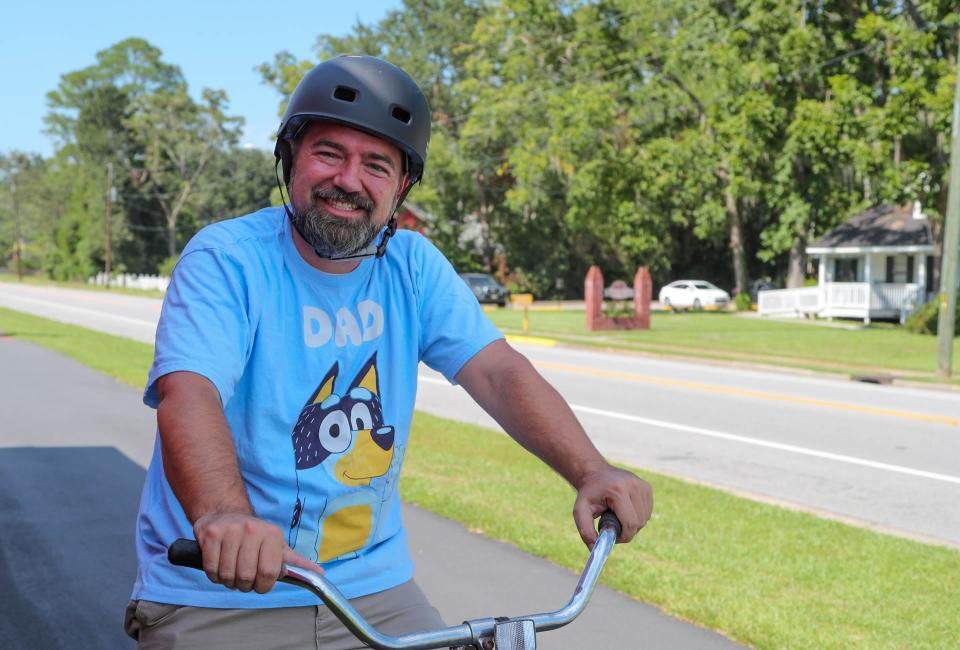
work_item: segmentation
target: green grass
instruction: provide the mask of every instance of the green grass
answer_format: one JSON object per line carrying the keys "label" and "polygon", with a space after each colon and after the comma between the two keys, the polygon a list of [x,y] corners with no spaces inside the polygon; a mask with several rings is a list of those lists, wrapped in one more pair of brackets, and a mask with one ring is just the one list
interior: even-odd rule
{"label": "green grass", "polygon": [[81,363],[111,376],[129,385],[140,388],[144,385],[153,355],[153,346],[121,337],[112,336],[88,329],[34,316],[0,307],[0,333],[14,338],[32,342],[65,354]]}
{"label": "green grass", "polygon": [[[937,366],[936,337],[912,334],[895,327],[883,324],[856,330],[738,316],[727,312],[673,313],[653,313],[650,330],[586,332],[584,311],[530,311],[529,316],[529,335],[548,337],[575,344],[685,356],[704,356],[708,358],[758,363],[775,366],[800,368],[847,374],[885,372],[911,379],[934,380]],[[507,333],[521,334],[522,311],[501,309],[487,312],[493,322]],[[960,368],[960,340],[954,344],[954,368]]]}
{"label": "green grass", "polygon": [[[643,470],[641,474],[655,486],[655,516],[633,545],[616,547],[602,579],[608,585],[677,616],[720,631],[736,640],[758,648],[955,648],[960,646],[960,552],[888,536],[753,501]],[[404,499],[464,523],[467,527],[578,571],[587,555],[569,517],[574,493],[563,481],[501,433],[417,413],[401,485]],[[0,333],[51,347],[133,386],[141,387],[151,360],[152,346],[0,308]],[[543,608],[561,606],[569,594],[564,593]],[[637,646],[643,648],[644,630],[636,630]]]}
{"label": "green grass", "polygon": [[[680,617],[720,631],[738,641],[759,648],[952,648],[960,646],[960,597],[960,552],[888,536],[749,500],[643,470],[655,489],[656,515],[632,545],[616,547],[602,578],[608,585]],[[569,517],[574,492],[542,464],[504,436],[476,427],[417,413],[401,486],[403,498],[483,533],[578,571],[587,555]],[[557,601],[544,607],[561,605],[567,594],[557,594]],[[637,630],[637,647],[643,647],[643,630]]]}
{"label": "green grass", "polygon": [[[108,288],[103,286],[84,283],[77,281],[55,281],[41,275],[24,275],[22,283],[36,286],[51,286],[92,291],[98,291],[145,297],[162,298],[165,294],[158,290],[152,290],[117,287]],[[0,272],[0,282],[16,283],[20,282],[15,274]]]}

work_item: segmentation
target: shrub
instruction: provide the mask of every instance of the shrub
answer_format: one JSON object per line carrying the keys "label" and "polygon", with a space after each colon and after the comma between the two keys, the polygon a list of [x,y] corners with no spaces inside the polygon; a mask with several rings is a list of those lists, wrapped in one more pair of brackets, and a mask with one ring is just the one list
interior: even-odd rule
{"label": "shrub", "polygon": [[[922,305],[913,312],[907,319],[904,324],[904,328],[912,333],[933,335],[937,334],[939,311],[939,305],[937,299],[935,299]],[[956,309],[954,327],[954,335],[960,335],[960,294],[958,294],[958,299],[955,305]]]}
{"label": "shrub", "polygon": [[752,308],[752,303],[751,296],[746,291],[735,295],[734,303],[738,311],[750,311]]}
{"label": "shrub", "polygon": [[602,313],[604,317],[611,318],[630,318],[635,316],[636,314],[632,301],[604,301]]}

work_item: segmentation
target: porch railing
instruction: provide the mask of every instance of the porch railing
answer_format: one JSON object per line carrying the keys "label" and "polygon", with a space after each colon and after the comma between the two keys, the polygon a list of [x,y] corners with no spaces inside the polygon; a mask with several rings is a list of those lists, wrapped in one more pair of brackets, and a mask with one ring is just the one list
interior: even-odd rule
{"label": "porch railing", "polygon": [[876,309],[890,311],[899,311],[905,309],[912,311],[922,302],[920,286],[915,284],[876,284],[871,286],[871,309]]}
{"label": "porch railing", "polygon": [[815,314],[820,308],[820,300],[821,292],[819,287],[806,287],[795,289],[769,290],[760,291],[758,295],[758,312],[762,315],[782,315]]}
{"label": "porch railing", "polygon": [[88,279],[88,284],[103,286],[119,287],[148,290],[152,289],[165,292],[170,282],[170,278],[165,276],[147,275],[120,274],[109,277],[104,273],[100,272],[95,276]]}
{"label": "porch railing", "polygon": [[867,322],[872,318],[899,317],[902,321],[921,301],[921,287],[915,284],[874,283],[828,283],[823,285],[793,289],[761,291],[758,297],[758,310],[761,316],[791,316],[812,315],[816,316],[862,318]]}

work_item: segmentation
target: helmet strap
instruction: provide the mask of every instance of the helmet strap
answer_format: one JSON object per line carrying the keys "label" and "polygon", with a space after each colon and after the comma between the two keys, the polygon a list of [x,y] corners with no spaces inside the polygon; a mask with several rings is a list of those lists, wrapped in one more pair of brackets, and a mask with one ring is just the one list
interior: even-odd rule
{"label": "helmet strap", "polygon": [[275,175],[277,182],[277,186],[280,193],[282,204],[287,215],[290,219],[292,224],[294,221],[293,214],[284,197],[284,187],[280,180],[279,171],[278,171],[281,163],[281,159],[278,155],[275,162]]}
{"label": "helmet strap", "polygon": [[410,180],[409,174],[404,176],[398,191],[398,198],[380,243],[376,249],[376,257],[379,258],[385,254],[388,241],[396,231],[397,227],[396,217],[406,197],[416,182]]}

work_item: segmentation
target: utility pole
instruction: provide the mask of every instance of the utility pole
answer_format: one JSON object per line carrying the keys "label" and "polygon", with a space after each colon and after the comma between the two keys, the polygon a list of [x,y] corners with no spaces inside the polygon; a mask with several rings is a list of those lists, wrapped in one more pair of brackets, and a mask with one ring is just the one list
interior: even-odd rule
{"label": "utility pole", "polygon": [[15,245],[14,252],[18,281],[22,282],[23,278],[22,263],[21,234],[19,210],[17,198],[16,177],[11,183],[11,190],[15,224]]}
{"label": "utility pole", "polygon": [[952,121],[950,170],[946,220],[944,232],[940,283],[938,329],[938,372],[941,377],[950,377],[952,372],[953,343],[955,324],[957,285],[957,259],[960,246],[960,77],[956,85]]}
{"label": "utility pole", "polygon": [[112,163],[107,163],[107,183],[106,206],[106,234],[105,257],[105,264],[106,286],[108,290],[110,286],[110,278],[112,262],[112,209],[115,192],[113,185],[113,167]]}

